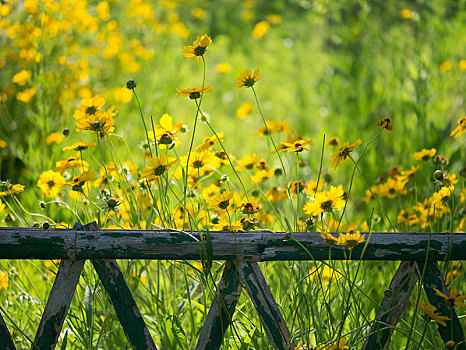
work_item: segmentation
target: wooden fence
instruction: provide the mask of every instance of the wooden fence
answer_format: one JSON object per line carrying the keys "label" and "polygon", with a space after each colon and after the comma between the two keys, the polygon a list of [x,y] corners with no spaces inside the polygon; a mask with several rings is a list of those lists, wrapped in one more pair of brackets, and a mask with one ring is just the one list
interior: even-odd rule
{"label": "wooden fence", "polygon": [[[62,259],[31,349],[49,350],[56,345],[86,259],[91,261],[113,306],[131,347],[135,349],[157,349],[115,259],[201,260],[227,260],[222,276],[217,286],[217,291],[202,328],[196,349],[219,349],[226,331],[230,324],[239,298],[243,288],[247,291],[274,349],[291,349],[295,346],[283,317],[257,262],[262,261],[295,260],[341,260],[349,258],[346,247],[329,247],[318,233],[297,233],[291,234],[263,232],[191,232],[171,230],[100,230],[95,222],[84,226],[77,224],[71,229],[0,228],[0,259]],[[455,341],[457,350],[466,350],[464,332],[452,304],[435,293],[434,287],[448,295],[448,291],[437,261],[466,260],[466,233],[373,233],[366,235],[367,243],[359,245],[352,250],[351,258],[355,260],[392,260],[401,262],[388,287],[362,347],[363,350],[385,349],[389,343],[391,335],[405,308],[415,284],[423,275],[422,284],[431,304],[435,306],[440,314],[450,316],[446,328],[438,324],[438,330],[444,342]],[[7,326],[0,313],[0,349],[16,349]]]}

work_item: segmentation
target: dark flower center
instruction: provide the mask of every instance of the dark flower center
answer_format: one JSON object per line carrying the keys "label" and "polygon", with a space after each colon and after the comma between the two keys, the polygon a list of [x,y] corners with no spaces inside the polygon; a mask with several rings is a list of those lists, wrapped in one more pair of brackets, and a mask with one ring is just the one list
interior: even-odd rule
{"label": "dark flower center", "polygon": [[207,48],[205,47],[197,46],[194,50],[194,54],[197,56],[203,56],[205,53]]}
{"label": "dark flower center", "polygon": [[162,165],[158,166],[158,167],[154,169],[154,175],[159,176],[163,174],[164,173],[166,169],[165,165]]}
{"label": "dark flower center", "polygon": [[90,115],[94,115],[97,111],[98,110],[97,107],[93,106],[89,106],[91,107],[87,107],[86,110],[86,114]]}

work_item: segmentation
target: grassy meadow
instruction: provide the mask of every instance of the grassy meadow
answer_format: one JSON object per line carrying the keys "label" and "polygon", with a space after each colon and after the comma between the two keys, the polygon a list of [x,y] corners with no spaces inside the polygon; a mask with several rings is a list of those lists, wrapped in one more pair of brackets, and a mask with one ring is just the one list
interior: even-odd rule
{"label": "grassy meadow", "polygon": [[[69,0],[0,0],[0,226],[69,228],[96,220],[101,228],[148,229],[174,229],[182,231],[234,231],[319,232],[326,241],[350,249],[366,241],[370,232],[466,232],[465,92],[466,88],[466,0],[404,1],[219,0],[103,1]],[[298,349],[360,349],[399,262],[344,261],[274,262],[260,264]],[[130,261],[118,261],[154,340],[160,349],[194,349],[224,266],[224,261]],[[0,309],[18,349],[30,348],[60,261],[2,260],[0,264]],[[64,349],[129,349],[129,344],[92,265],[86,263],[57,347]],[[400,323],[396,326],[389,349],[446,349],[436,327],[442,319],[426,317],[419,305],[427,296],[416,286]],[[273,349],[250,300],[243,292],[221,349]],[[466,295],[465,262],[440,263],[449,289]],[[460,300],[455,309],[466,330],[465,304]]]}

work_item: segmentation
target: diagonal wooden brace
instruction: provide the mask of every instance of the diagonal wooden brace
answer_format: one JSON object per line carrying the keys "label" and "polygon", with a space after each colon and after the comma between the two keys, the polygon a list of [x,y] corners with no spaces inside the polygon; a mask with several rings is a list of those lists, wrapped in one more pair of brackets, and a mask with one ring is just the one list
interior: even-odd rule
{"label": "diagonal wooden brace", "polygon": [[385,296],[378,310],[373,324],[361,350],[375,350],[386,349],[389,344],[391,336],[396,326],[399,321],[411,295],[413,289],[417,281],[417,275],[415,272],[414,264],[411,262],[401,262],[390,284],[389,288],[385,292]]}
{"label": "diagonal wooden brace", "polygon": [[234,312],[241,293],[242,287],[237,277],[236,264],[231,261],[226,261],[222,276],[218,284],[216,293],[201,331],[196,350],[216,350],[220,348],[226,331],[229,325],[231,325]]}
{"label": "diagonal wooden brace", "polygon": [[263,275],[257,262],[250,262],[240,261],[238,264],[238,274],[254,305],[257,311],[263,326],[274,349],[283,350],[293,349],[295,346],[291,340],[290,333],[287,327],[278,305],[274,299],[269,287]]}
{"label": "diagonal wooden brace", "polygon": [[133,349],[157,349],[147,327],[118,265],[115,260],[91,260],[92,263],[112,304],[129,342]]}
{"label": "diagonal wooden brace", "polygon": [[437,309],[436,312],[451,319],[445,321],[447,327],[437,324],[439,333],[444,341],[446,343],[451,340],[457,344],[454,350],[466,350],[466,341],[462,327],[457,315],[452,304],[440,296],[435,292],[434,288],[449,296],[449,292],[446,286],[440,269],[437,262],[427,262],[423,263],[416,263],[416,268],[420,278],[423,275],[422,283],[430,304],[434,305]]}
{"label": "diagonal wooden brace", "polygon": [[0,312],[0,349],[11,350],[15,350],[16,348],[12,339],[11,335],[5,322]]}

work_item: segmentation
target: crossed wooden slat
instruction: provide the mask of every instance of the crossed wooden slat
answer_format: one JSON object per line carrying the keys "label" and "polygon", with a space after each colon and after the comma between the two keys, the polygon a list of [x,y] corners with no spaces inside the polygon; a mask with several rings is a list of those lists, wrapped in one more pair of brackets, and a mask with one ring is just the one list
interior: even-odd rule
{"label": "crossed wooden slat", "polygon": [[[227,329],[232,323],[235,310],[243,287],[245,288],[258,314],[262,324],[274,349],[283,350],[293,349],[295,345],[283,317],[257,262],[247,261],[227,261],[213,301],[201,331],[196,350],[208,349],[213,350],[220,348]],[[424,263],[414,262],[401,262],[392,280],[378,311],[362,350],[386,349],[392,334],[405,308],[414,287],[419,278],[423,276],[422,282],[430,303],[437,307],[438,312],[451,318],[445,327],[438,325],[438,329],[444,342],[452,340],[456,342],[458,350],[466,350],[466,344],[462,327],[452,305],[435,293],[434,288],[449,294],[437,262],[428,261]],[[91,261],[113,306],[131,347],[135,349],[157,349],[116,261],[111,259]],[[86,260],[62,260],[53,285],[31,349],[48,350],[56,345],[80,276]],[[13,350],[15,346],[5,322],[0,313],[0,349]],[[75,223],[74,230],[87,231],[99,230],[98,225],[94,222],[84,226]]]}

